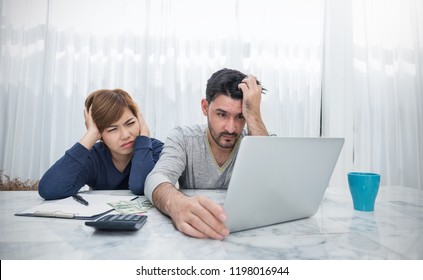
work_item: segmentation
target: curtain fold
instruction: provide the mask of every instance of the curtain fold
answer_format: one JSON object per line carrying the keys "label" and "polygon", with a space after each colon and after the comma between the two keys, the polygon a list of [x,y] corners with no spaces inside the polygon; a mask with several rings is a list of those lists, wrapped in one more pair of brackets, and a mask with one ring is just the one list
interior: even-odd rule
{"label": "curtain fold", "polygon": [[383,182],[394,184],[414,186],[422,188],[422,177],[423,172],[422,160],[423,156],[422,143],[423,120],[422,101],[422,77],[421,73],[423,49],[423,45],[417,40],[419,36],[416,31],[420,28],[419,24],[423,19],[423,6],[420,1],[391,1],[389,6],[383,12],[378,8],[385,3],[381,1],[357,1],[352,13],[358,22],[365,22],[366,26],[360,25],[354,25],[355,42],[354,49],[355,82],[355,106],[368,105],[361,110],[357,110],[354,116],[355,124],[356,159],[355,164],[356,168],[363,168],[372,169],[385,174]]}
{"label": "curtain fold", "polygon": [[[397,185],[423,189],[423,143],[423,104],[422,100],[423,90],[422,86],[423,48],[421,32],[423,19],[423,2],[414,0],[404,1],[395,0],[387,1],[374,0],[364,1],[326,1],[327,17],[340,24],[336,26],[326,25],[325,54],[323,118],[324,136],[345,135],[346,141],[335,178],[337,183],[346,185],[346,171],[364,171],[381,173],[381,185]],[[335,32],[343,36],[334,36]]]}

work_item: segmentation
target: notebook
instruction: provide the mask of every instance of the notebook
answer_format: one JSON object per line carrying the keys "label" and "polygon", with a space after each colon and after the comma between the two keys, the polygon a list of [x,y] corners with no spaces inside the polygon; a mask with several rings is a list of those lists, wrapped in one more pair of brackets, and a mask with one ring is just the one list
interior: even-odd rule
{"label": "notebook", "polygon": [[310,217],[317,212],[332,174],[344,142],[344,138],[292,138],[261,136],[247,136],[242,139],[224,203],[224,208],[228,218],[226,224],[230,232],[234,232]]}
{"label": "notebook", "polygon": [[102,191],[96,191],[92,192],[85,192],[81,194],[85,200],[89,202],[88,206],[82,204],[76,201],[71,197],[55,200],[46,200],[41,203],[23,211],[14,214],[17,216],[40,217],[55,218],[61,218],[85,220],[92,220],[97,218],[114,210],[114,209],[109,203],[134,200],[138,197],[133,195],[129,196],[123,196],[106,194],[102,194]]}

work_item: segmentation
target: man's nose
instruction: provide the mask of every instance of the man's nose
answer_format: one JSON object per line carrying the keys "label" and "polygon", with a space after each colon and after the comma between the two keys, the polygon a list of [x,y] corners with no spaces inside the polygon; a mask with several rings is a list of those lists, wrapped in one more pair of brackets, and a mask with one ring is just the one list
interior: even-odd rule
{"label": "man's nose", "polygon": [[236,122],[232,119],[228,119],[225,125],[225,129],[228,133],[232,133],[236,131]]}

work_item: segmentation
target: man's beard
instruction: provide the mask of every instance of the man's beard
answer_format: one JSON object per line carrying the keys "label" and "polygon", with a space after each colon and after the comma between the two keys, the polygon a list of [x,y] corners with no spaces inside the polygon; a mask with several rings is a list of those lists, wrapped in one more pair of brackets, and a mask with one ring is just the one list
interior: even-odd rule
{"label": "man's beard", "polygon": [[[236,133],[232,133],[224,132],[220,133],[217,137],[210,129],[210,133],[212,137],[212,138],[217,145],[222,148],[227,149],[232,149],[235,145],[239,137],[240,136]],[[225,136],[233,136],[234,141],[228,142],[229,141],[220,140]]]}

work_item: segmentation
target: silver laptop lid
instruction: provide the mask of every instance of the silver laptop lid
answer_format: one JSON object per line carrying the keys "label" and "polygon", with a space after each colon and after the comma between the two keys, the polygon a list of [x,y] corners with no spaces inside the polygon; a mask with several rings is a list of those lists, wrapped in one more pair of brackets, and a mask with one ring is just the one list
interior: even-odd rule
{"label": "silver laptop lid", "polygon": [[292,138],[261,136],[247,136],[242,139],[224,204],[224,208],[228,218],[226,225],[231,232],[239,231],[309,217],[315,214],[318,209],[330,179],[344,142],[344,138]]}

